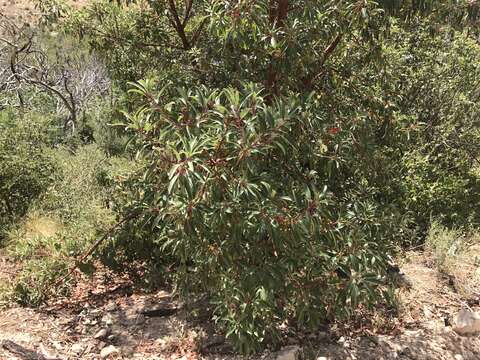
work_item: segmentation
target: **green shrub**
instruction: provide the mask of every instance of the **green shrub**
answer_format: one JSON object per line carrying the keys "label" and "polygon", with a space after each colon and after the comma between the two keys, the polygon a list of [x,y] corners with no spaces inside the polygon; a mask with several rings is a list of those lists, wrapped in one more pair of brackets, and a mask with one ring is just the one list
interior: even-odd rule
{"label": "green shrub", "polygon": [[[480,203],[480,179],[472,174],[468,167],[462,169],[453,164],[462,162],[451,158],[451,168],[442,168],[440,159],[415,153],[410,153],[405,157],[406,175],[404,180],[405,192],[405,201],[407,209],[413,214],[418,225],[423,229],[427,229],[430,224],[430,219],[435,219],[439,222],[449,227],[459,227],[474,228],[479,225],[479,212],[476,205]],[[444,152],[439,156],[447,156]]]}
{"label": "green shrub", "polygon": [[[383,276],[390,243],[384,235],[387,219],[373,203],[352,192],[339,189],[329,190],[325,185],[332,166],[328,156],[335,148],[334,138],[329,145],[305,147],[291,140],[306,137],[322,127],[323,118],[310,118],[305,106],[313,106],[315,102],[304,104],[294,101],[278,101],[270,105],[260,91],[249,85],[242,92],[231,88],[220,91],[210,91],[204,88],[179,92],[174,101],[151,107],[148,103],[149,94],[148,83],[141,83],[134,91],[145,95],[147,105],[129,117],[127,129],[143,134],[137,140],[142,152],[139,156],[146,165],[142,176],[124,184],[129,199],[126,203],[130,211],[139,212],[141,216],[135,223],[134,229],[145,229],[149,235],[143,239],[156,249],[147,257],[154,262],[177,259],[176,282],[182,292],[207,293],[216,305],[216,317],[241,351],[248,352],[263,342],[276,342],[278,324],[291,317],[303,325],[314,325],[325,319],[349,316],[359,304],[369,305],[383,296],[379,280]],[[304,158],[312,159],[317,170],[301,168]]]}
{"label": "green shrub", "polygon": [[54,288],[51,288],[55,280],[67,274],[69,264],[62,260],[45,257],[46,258],[33,259],[24,264],[22,271],[17,277],[13,285],[10,289],[9,295],[10,300],[26,306],[39,306],[44,302],[46,294],[53,292],[59,296],[68,294],[69,287],[67,283],[60,284]]}
{"label": "green shrub", "polygon": [[0,234],[5,231],[8,224],[24,215],[33,201],[46,190],[52,181],[55,170],[55,163],[45,150],[52,144],[54,129],[51,119],[33,113],[17,114],[13,112],[3,111],[0,115]]}
{"label": "green shrub", "polygon": [[32,204],[24,219],[8,232],[7,252],[12,258],[22,261],[22,269],[11,285],[9,298],[30,305],[38,305],[52,294],[61,295],[69,291],[69,283],[56,289],[51,287],[55,279],[65,274],[67,270],[74,262],[76,257],[83,253],[90,245],[110,227],[115,217],[108,205],[109,190],[102,180],[103,172],[109,168],[108,159],[95,144],[79,147],[74,153],[64,148],[50,149],[50,158],[54,160],[58,169],[54,179],[46,193]]}
{"label": "green shrub", "polygon": [[[477,120],[480,113],[477,98],[477,80],[480,75],[480,49],[474,41],[464,34],[448,29],[442,29],[436,37],[430,34],[431,24],[425,21],[419,23],[416,31],[394,27],[392,31],[393,40],[385,53],[391,76],[387,87],[392,94],[389,99],[395,115],[394,119],[411,118],[409,139],[390,144],[391,148],[396,150],[390,160],[399,164],[396,177],[398,185],[392,195],[416,225],[423,235],[427,233],[431,217],[448,227],[474,228],[480,225],[480,213],[477,206],[480,200],[480,184],[478,176],[472,171],[478,162],[480,155],[480,133]],[[395,129],[390,125],[390,131]]]}
{"label": "green shrub", "polygon": [[[100,173],[108,166],[108,158],[96,144],[90,144],[78,148],[73,152],[67,148],[58,148],[51,152],[51,157],[53,158],[59,169],[56,181],[50,185],[49,192],[44,195],[36,205],[37,208],[50,215],[55,214],[63,223],[75,221],[80,218],[85,218],[90,220],[103,218],[94,214],[98,211],[105,208],[106,200],[106,190],[99,182]],[[95,225],[94,221],[91,225]]]}

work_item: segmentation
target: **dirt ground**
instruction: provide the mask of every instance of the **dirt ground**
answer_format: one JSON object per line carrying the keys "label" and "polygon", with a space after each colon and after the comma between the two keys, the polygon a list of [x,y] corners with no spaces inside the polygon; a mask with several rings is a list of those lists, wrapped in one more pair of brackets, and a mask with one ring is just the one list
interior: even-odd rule
{"label": "dirt ground", "polygon": [[[136,291],[128,279],[114,277],[106,271],[98,271],[93,279],[80,281],[71,296],[37,309],[32,309],[15,306],[0,311],[0,359],[100,359],[110,351],[114,352],[106,358],[133,359],[233,359],[237,358],[222,337],[210,331],[213,327],[205,319],[187,320],[184,312],[168,291],[159,291],[149,294]],[[402,270],[411,283],[411,289],[400,290],[400,313],[388,331],[375,329],[370,320],[368,328],[340,332],[332,327],[287,339],[285,346],[297,346],[304,351],[304,358],[325,359],[432,359],[480,359],[480,338],[476,336],[461,336],[452,331],[451,322],[461,308],[466,307],[479,310],[479,300],[474,296],[467,299],[459,295],[450,279],[440,274],[422,253],[410,253],[407,257],[411,260],[402,266]],[[0,255],[0,274],[4,278],[15,272],[16,266],[4,256]],[[255,359],[278,359],[278,352],[266,351]]]}
{"label": "dirt ground", "polygon": [[32,2],[27,0],[0,0],[0,14],[4,15],[10,19],[15,20],[17,24],[30,23],[37,15],[38,17],[38,12]]}
{"label": "dirt ground", "polygon": [[[39,12],[35,5],[35,0],[0,0],[0,15],[3,15],[12,20],[18,25],[20,26],[24,24],[31,24],[38,18]],[[91,0],[68,0],[67,3],[76,8],[80,8],[86,5]]]}

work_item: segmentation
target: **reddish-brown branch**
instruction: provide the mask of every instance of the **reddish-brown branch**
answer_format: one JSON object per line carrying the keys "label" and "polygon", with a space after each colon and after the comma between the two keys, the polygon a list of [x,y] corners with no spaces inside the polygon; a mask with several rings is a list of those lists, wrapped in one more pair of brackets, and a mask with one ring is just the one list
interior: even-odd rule
{"label": "reddish-brown branch", "polygon": [[341,42],[343,35],[339,33],[333,40],[325,49],[321,57],[315,66],[315,71],[308,75],[303,78],[303,84],[305,88],[310,89],[312,88],[313,82],[319,75],[324,73],[324,66],[326,62],[330,57]]}
{"label": "reddish-brown branch", "polygon": [[[283,28],[289,11],[289,0],[271,0],[270,5],[270,13],[269,15],[271,24],[278,29]],[[266,81],[265,86],[268,94],[266,99],[268,103],[272,102],[274,96],[277,96],[279,92],[278,84],[279,76],[278,71],[276,70],[272,60],[268,66],[266,73],[267,73]]]}
{"label": "reddish-brown branch", "polygon": [[186,17],[183,22],[181,21],[177,11],[176,5],[174,0],[169,0],[169,11],[171,16],[170,20],[177,33],[181,40],[184,50],[188,50],[192,47],[186,35],[185,31],[185,27],[187,19]]}
{"label": "reddish-brown branch", "polygon": [[330,44],[324,51],[320,64],[320,68],[321,66],[322,68],[326,61],[331,55],[335,50],[339,44],[341,40],[343,35],[342,34],[338,34],[335,38]]}
{"label": "reddish-brown branch", "polygon": [[85,261],[89,256],[93,254],[95,250],[99,247],[101,243],[107,239],[112,233],[118,229],[124,224],[129,221],[139,217],[142,213],[133,212],[118,222],[113,226],[100,238],[93,244],[91,246],[83,255],[76,259],[75,263],[69,270],[66,275],[56,280],[53,284],[54,287],[59,286],[63,282],[77,269],[78,265]]}
{"label": "reddish-brown branch", "polygon": [[277,20],[277,27],[282,28],[284,25],[284,23],[288,14],[289,8],[289,0],[278,0],[277,11],[276,22]]}

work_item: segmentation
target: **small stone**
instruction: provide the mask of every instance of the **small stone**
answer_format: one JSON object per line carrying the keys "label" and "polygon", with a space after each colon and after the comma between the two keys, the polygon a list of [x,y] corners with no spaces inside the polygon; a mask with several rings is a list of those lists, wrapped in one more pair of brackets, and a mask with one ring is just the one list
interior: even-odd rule
{"label": "small stone", "polygon": [[102,317],[101,321],[107,325],[112,325],[113,323],[113,319],[112,315],[108,314],[106,314]]}
{"label": "small stone", "polygon": [[398,344],[392,344],[391,346],[394,351],[398,354],[402,354],[404,351],[404,347],[402,345]]}
{"label": "small stone", "polygon": [[113,354],[119,354],[120,351],[114,346],[113,345],[109,345],[109,346],[103,348],[100,353],[101,358],[103,358],[104,359]]}
{"label": "small stone", "polygon": [[71,349],[70,349],[73,353],[78,354],[82,352],[83,352],[84,347],[83,346],[83,345],[79,343],[76,343],[72,345]]}
{"label": "small stone", "polygon": [[464,359],[462,355],[461,354],[457,354],[454,356],[455,360],[463,360]]}
{"label": "small stone", "polygon": [[116,303],[113,302],[109,302],[105,308],[106,311],[111,312],[115,311],[117,308],[117,307]]}
{"label": "small stone", "polygon": [[276,360],[297,360],[297,359],[299,355],[300,348],[297,346],[287,346],[282,349],[278,352],[276,356]]}
{"label": "small stone", "polygon": [[463,309],[459,311],[455,320],[455,325],[453,330],[459,334],[472,334],[480,332],[480,316],[479,314],[467,309]]}
{"label": "small stone", "polygon": [[145,323],[146,319],[144,315],[139,314],[135,319],[135,323],[133,324],[138,325],[140,325],[144,323]]}
{"label": "small stone", "polygon": [[428,319],[432,318],[433,315],[431,310],[425,305],[424,304],[423,309],[424,316]]}
{"label": "small stone", "polygon": [[63,350],[63,347],[61,343],[57,341],[53,340],[50,341],[50,342],[56,350],[60,350],[59,351]]}
{"label": "small stone", "polygon": [[100,329],[94,336],[95,339],[100,339],[105,338],[108,334],[108,329],[104,328]]}
{"label": "small stone", "polygon": [[111,341],[115,340],[115,336],[116,335],[112,334],[108,336],[108,340]]}
{"label": "small stone", "polygon": [[324,331],[319,331],[317,334],[317,340],[324,340],[328,339],[329,335],[328,332]]}
{"label": "small stone", "polygon": [[328,358],[323,356],[319,356],[319,358],[318,356],[316,360],[328,360]]}
{"label": "small stone", "polygon": [[39,346],[39,351],[41,355],[41,358],[46,360],[51,359],[57,359],[57,356],[54,355],[50,353],[47,350],[43,345],[43,344],[40,343]]}

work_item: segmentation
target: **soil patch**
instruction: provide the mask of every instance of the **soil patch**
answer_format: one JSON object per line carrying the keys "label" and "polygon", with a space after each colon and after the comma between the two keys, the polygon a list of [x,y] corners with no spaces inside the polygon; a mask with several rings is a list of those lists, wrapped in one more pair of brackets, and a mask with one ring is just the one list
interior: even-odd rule
{"label": "soil patch", "polygon": [[[117,277],[105,270],[99,270],[93,278],[87,279],[77,274],[78,284],[71,296],[39,309],[16,307],[0,311],[0,341],[10,341],[29,351],[42,356],[46,353],[61,359],[99,359],[102,351],[115,350],[108,358],[131,359],[233,359],[238,358],[220,335],[213,333],[213,328],[205,316],[187,320],[187,313],[173,296],[165,290],[148,293],[136,291],[132,282],[126,277]],[[449,325],[450,319],[467,303],[449,284],[447,279],[431,267],[422,253],[408,254],[410,261],[401,268],[412,284],[411,290],[401,290],[399,295],[402,305],[397,327],[388,334],[380,334],[371,329],[363,330],[362,335],[348,334],[341,336],[331,328],[286,340],[285,345],[297,345],[303,348],[304,358],[335,359],[446,359],[480,359],[480,337],[466,337],[456,334]],[[17,359],[7,345],[0,350],[0,359]],[[267,351],[254,359],[276,359],[277,352]],[[0,258],[0,263],[7,262],[4,258]]]}

